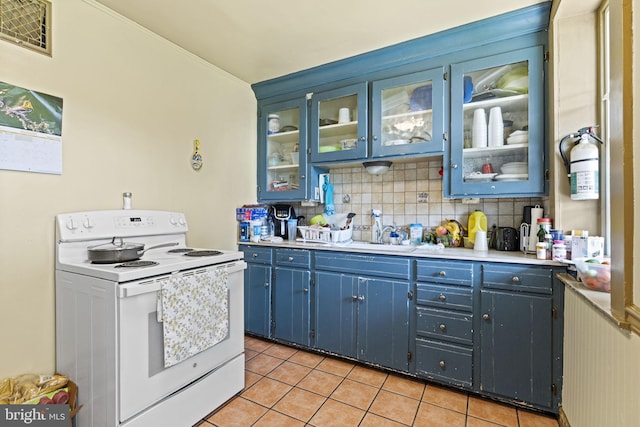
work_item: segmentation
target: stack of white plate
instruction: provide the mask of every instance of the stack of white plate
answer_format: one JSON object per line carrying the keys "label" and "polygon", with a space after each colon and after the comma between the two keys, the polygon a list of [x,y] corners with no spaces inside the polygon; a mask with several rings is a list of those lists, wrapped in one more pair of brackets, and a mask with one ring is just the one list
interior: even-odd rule
{"label": "stack of white plate", "polygon": [[528,162],[510,162],[502,165],[500,169],[503,174],[524,174],[528,173]]}

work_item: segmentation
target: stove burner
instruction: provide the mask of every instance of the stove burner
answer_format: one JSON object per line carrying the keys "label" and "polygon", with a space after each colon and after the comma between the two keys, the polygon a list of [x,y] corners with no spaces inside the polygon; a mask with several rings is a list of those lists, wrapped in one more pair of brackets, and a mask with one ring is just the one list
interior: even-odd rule
{"label": "stove burner", "polygon": [[173,249],[168,251],[168,253],[182,253],[191,252],[194,250],[191,248],[176,248],[178,249]]}
{"label": "stove burner", "polygon": [[159,264],[158,262],[150,261],[139,260],[137,261],[132,261],[123,263],[115,266],[115,268],[132,268],[145,267],[154,266]]}
{"label": "stove burner", "polygon": [[185,253],[185,256],[196,257],[213,256],[217,255],[221,255],[222,253],[221,251],[213,250],[197,250]]}

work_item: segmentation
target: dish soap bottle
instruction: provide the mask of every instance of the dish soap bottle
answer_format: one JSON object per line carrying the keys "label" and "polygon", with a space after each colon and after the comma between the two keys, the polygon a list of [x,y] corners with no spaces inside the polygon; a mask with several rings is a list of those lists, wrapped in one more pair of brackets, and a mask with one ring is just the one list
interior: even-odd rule
{"label": "dish soap bottle", "polygon": [[470,244],[475,244],[475,235],[477,231],[482,231],[487,232],[487,220],[486,216],[482,211],[476,210],[470,215],[468,225],[468,240],[472,243]]}

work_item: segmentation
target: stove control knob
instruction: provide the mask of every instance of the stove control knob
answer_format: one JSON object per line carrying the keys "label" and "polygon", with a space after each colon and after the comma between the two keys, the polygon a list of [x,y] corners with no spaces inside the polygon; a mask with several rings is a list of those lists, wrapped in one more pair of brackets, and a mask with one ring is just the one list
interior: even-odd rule
{"label": "stove control knob", "polygon": [[85,218],[84,222],[83,223],[84,228],[89,229],[93,228],[95,225],[95,223],[89,218]]}
{"label": "stove control knob", "polygon": [[78,226],[76,222],[73,218],[69,218],[67,221],[66,226],[67,229],[71,230],[75,230]]}
{"label": "stove control knob", "polygon": [[185,226],[186,225],[186,221],[184,217],[180,217],[179,219],[179,223],[181,226]]}
{"label": "stove control knob", "polygon": [[173,217],[170,218],[170,223],[175,226],[176,224],[177,226],[177,220]]}

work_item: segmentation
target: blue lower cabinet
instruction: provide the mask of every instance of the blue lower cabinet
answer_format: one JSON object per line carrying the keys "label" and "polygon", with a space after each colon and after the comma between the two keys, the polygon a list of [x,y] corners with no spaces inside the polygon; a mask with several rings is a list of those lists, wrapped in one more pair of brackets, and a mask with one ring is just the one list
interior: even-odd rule
{"label": "blue lower cabinet", "polygon": [[316,272],[315,281],[315,348],[321,349],[385,367],[406,371],[408,370],[409,305],[408,301],[409,281],[393,280],[327,272]]}
{"label": "blue lower cabinet", "polygon": [[346,356],[355,358],[357,354],[356,347],[356,338],[357,304],[354,300],[357,296],[357,284],[352,276],[338,273],[315,272],[315,335],[314,347],[319,349]]}
{"label": "blue lower cabinet", "polygon": [[552,332],[552,320],[553,306],[551,297],[483,290],[481,297],[481,326],[480,349],[481,353],[480,386],[483,392],[509,397],[524,402],[548,408],[553,406]]}
{"label": "blue lower cabinet", "polygon": [[241,249],[244,253],[244,258],[247,262],[247,268],[244,275],[244,313],[245,331],[257,335],[264,337],[270,337],[271,313],[271,304],[272,248],[241,246]]}
{"label": "blue lower cabinet", "polygon": [[416,373],[421,376],[448,384],[468,388],[473,385],[472,352],[470,348],[442,342],[423,339],[416,339]]}
{"label": "blue lower cabinet", "polygon": [[272,333],[274,338],[306,346],[310,345],[310,276],[310,272],[306,270],[276,267],[275,272],[275,279],[273,289],[273,324]]}

